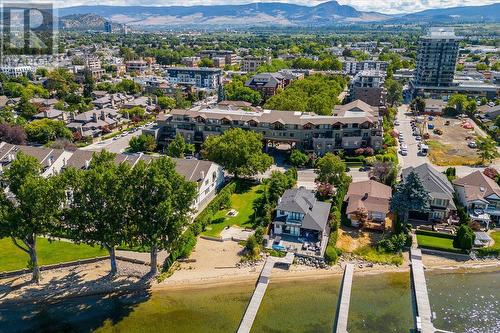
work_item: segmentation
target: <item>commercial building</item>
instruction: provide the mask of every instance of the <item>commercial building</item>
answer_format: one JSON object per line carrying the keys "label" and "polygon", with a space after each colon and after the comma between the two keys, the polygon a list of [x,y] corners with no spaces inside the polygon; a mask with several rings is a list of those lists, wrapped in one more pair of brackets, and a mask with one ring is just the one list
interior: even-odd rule
{"label": "commercial building", "polygon": [[266,147],[275,143],[287,143],[294,147],[321,155],[330,152],[341,150],[349,151],[364,147],[381,148],[383,131],[379,117],[379,109],[371,106],[361,101],[355,101],[348,104],[336,106],[331,116],[325,116],[304,112],[265,110],[259,108],[243,107],[238,107],[232,104],[220,104],[215,107],[202,109],[196,108],[185,110],[173,110],[169,113],[158,114],[157,121],[159,129],[157,137],[159,145],[167,145],[178,134],[182,135],[188,143],[201,144],[209,135],[219,135],[228,129],[237,127],[261,133],[266,143]]}
{"label": "commercial building", "polygon": [[357,73],[350,84],[349,96],[349,100],[361,100],[372,106],[381,107],[385,106],[387,92],[384,86],[386,73],[378,70],[364,70]]}
{"label": "commercial building", "polygon": [[217,89],[221,83],[222,74],[222,70],[218,68],[205,68],[183,67],[173,67],[166,70],[166,75],[170,84],[187,85],[197,87],[195,88]]}

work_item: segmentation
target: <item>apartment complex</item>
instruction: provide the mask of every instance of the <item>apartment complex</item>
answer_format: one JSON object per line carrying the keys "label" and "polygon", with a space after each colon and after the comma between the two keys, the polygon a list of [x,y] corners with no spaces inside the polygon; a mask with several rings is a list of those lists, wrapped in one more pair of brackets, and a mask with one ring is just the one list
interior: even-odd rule
{"label": "apartment complex", "polygon": [[365,70],[357,73],[350,84],[349,97],[350,100],[361,100],[372,106],[381,107],[385,106],[387,92],[384,86],[385,78],[385,72],[374,70]]}
{"label": "apartment complex", "polygon": [[173,67],[166,70],[166,75],[168,79],[169,83],[173,84],[186,85],[193,86],[197,88],[217,89],[221,83],[222,74],[222,70],[218,68],[207,68],[185,67]]}
{"label": "apartment complex", "polygon": [[197,56],[201,58],[205,58],[206,57],[211,59],[218,64],[214,64],[218,67],[223,67],[221,59],[224,59],[224,64],[227,65],[235,65],[237,62],[237,55],[233,51],[227,50],[204,50],[200,52],[199,52]]}
{"label": "apartment complex", "polygon": [[377,61],[371,60],[361,61],[351,60],[347,60],[343,62],[343,71],[347,74],[351,75],[355,75],[361,71],[371,70],[386,71],[388,66],[388,62],[384,61]]}
{"label": "apartment complex", "polygon": [[456,36],[453,28],[445,27],[447,28],[430,28],[427,34],[421,37],[419,43],[419,50],[417,56],[417,61],[414,82],[415,86],[438,87],[447,87],[453,84],[456,63],[458,57],[460,37]]}
{"label": "apartment complex", "polygon": [[209,135],[218,135],[231,128],[237,127],[261,133],[266,143],[284,142],[300,149],[322,155],[328,152],[342,150],[352,150],[363,147],[381,148],[383,131],[379,117],[379,109],[358,100],[345,105],[340,105],[335,107],[331,116],[323,116],[312,113],[302,112],[266,110],[249,107],[240,107],[238,103],[223,103],[212,108],[181,110],[176,110],[158,115],[157,120],[159,130],[157,137],[160,145],[166,145],[174,138],[177,133],[182,135],[187,142],[201,144]]}
{"label": "apartment complex", "polygon": [[264,64],[268,64],[272,61],[270,56],[245,56],[242,61],[241,70],[245,72],[254,72],[258,69],[257,68]]}

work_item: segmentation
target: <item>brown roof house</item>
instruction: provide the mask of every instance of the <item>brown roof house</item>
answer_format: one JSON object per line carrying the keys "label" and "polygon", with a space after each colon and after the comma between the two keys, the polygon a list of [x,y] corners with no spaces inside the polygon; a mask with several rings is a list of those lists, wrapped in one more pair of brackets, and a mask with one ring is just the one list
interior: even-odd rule
{"label": "brown roof house", "polygon": [[[356,182],[350,184],[349,188],[344,200],[347,204],[346,213],[353,227],[363,227],[381,230],[385,230],[385,222],[388,212],[389,214],[390,199],[392,195],[391,187],[373,180],[366,181]],[[365,218],[365,222],[361,220]]]}
{"label": "brown roof house", "polygon": [[493,180],[485,175],[480,171],[476,171],[462,178],[456,179],[453,183],[459,200],[466,209],[471,220],[479,223],[488,229],[492,221],[498,223],[500,220],[500,186]]}

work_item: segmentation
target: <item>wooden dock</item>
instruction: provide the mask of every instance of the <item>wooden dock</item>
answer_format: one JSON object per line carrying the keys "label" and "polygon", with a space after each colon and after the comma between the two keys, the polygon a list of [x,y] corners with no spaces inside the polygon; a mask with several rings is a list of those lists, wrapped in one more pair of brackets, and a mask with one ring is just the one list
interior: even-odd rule
{"label": "wooden dock", "polygon": [[415,322],[417,328],[417,332],[428,333],[434,333],[436,330],[432,323],[432,314],[431,309],[425,277],[423,264],[422,263],[422,254],[420,249],[415,248],[411,248],[410,253],[412,281],[416,304],[416,310],[417,314]]}
{"label": "wooden dock", "polygon": [[354,265],[350,263],[346,265],[341,286],[341,292],[339,296],[339,303],[337,307],[337,313],[334,325],[334,333],[347,333],[347,329],[349,309],[351,292],[353,275],[354,271]]}
{"label": "wooden dock", "polygon": [[276,264],[282,264],[288,267],[293,263],[294,258],[294,254],[289,252],[285,257],[281,258],[272,257],[268,257],[262,269],[257,282],[256,287],[253,293],[242,320],[241,321],[237,333],[249,333],[252,327],[268,285],[272,270]]}

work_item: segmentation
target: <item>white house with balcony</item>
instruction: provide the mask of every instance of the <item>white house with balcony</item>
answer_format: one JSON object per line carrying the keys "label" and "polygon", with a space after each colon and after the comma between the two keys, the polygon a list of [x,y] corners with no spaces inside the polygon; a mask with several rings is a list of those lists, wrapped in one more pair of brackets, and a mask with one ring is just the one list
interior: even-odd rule
{"label": "white house with balcony", "polygon": [[489,223],[493,222],[498,223],[500,220],[500,186],[492,179],[483,174],[481,171],[476,171],[462,178],[456,179],[454,182],[454,186],[458,197],[463,206],[467,208],[468,214],[472,221],[478,222],[487,229],[491,228]]}

